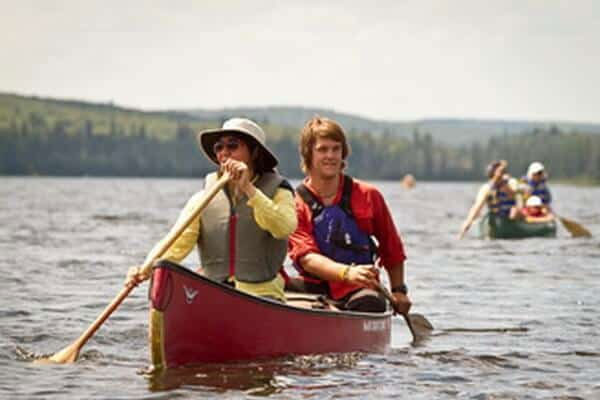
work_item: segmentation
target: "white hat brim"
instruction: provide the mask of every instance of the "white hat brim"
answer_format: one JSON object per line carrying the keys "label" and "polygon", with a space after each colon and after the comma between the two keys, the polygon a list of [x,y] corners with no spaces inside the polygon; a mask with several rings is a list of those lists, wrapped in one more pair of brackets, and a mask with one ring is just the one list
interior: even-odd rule
{"label": "white hat brim", "polygon": [[199,132],[196,137],[198,146],[207,157],[216,164],[219,165],[216,155],[213,150],[213,146],[220,136],[227,134],[241,134],[253,140],[257,145],[261,147],[265,154],[267,163],[266,167],[269,169],[275,168],[278,164],[278,160],[269,148],[261,143],[250,133],[241,129],[228,129],[218,128],[216,129],[210,129]]}

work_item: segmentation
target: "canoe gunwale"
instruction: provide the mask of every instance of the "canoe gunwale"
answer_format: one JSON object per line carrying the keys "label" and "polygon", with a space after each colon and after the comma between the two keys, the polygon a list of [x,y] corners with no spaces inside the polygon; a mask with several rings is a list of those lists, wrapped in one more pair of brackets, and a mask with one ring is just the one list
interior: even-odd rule
{"label": "canoe gunwale", "polygon": [[[154,265],[153,270],[162,268],[170,270],[176,273],[183,274],[193,279],[223,291],[230,295],[241,297],[245,300],[269,306],[275,308],[281,308],[287,311],[313,314],[323,316],[363,319],[385,319],[393,316],[393,311],[388,307],[387,311],[383,313],[374,313],[350,311],[345,311],[321,309],[312,309],[290,305],[266,298],[255,296],[238,290],[228,285],[211,280],[189,269],[167,260],[160,260]],[[285,292],[287,293],[304,294],[300,292]],[[149,287],[149,294],[152,288],[152,283]]]}
{"label": "canoe gunwale", "polygon": [[505,217],[501,217],[486,213],[482,218],[479,225],[479,229],[480,237],[494,239],[515,239],[538,238],[552,238],[556,237],[557,225],[557,219],[545,222],[527,222],[520,220],[511,220]]}

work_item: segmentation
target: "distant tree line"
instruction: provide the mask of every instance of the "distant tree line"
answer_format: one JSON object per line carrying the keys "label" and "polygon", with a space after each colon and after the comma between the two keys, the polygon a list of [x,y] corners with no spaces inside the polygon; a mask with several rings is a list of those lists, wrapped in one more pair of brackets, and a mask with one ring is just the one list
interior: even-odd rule
{"label": "distant tree line", "polygon": [[[195,139],[196,127],[186,122],[177,122],[174,135],[149,135],[144,123],[126,125],[114,120],[104,121],[109,126],[101,133],[94,131],[98,121],[85,120],[74,128],[70,121],[58,119],[49,124],[40,113],[31,113],[27,119],[15,120],[0,127],[0,175],[34,175],[145,176],[184,177],[201,176],[215,168],[199,151]],[[352,154],[349,160],[348,172],[359,177],[373,179],[399,179],[409,172],[421,180],[483,180],[486,163],[495,159],[509,160],[509,170],[515,175],[523,174],[531,161],[542,161],[553,178],[586,180],[600,184],[600,135],[560,131],[557,127],[510,136],[494,137],[485,144],[474,143],[464,147],[454,147],[435,143],[429,133],[416,131],[411,139],[401,138],[391,132],[378,135],[356,132],[349,133]],[[289,177],[298,178],[302,176],[299,166],[298,145],[299,129],[295,130],[267,125],[270,146],[280,159],[280,171]]]}
{"label": "distant tree line", "polygon": [[484,180],[486,167],[490,161],[501,159],[509,160],[509,172],[518,177],[523,176],[532,160],[544,163],[552,179],[558,179],[600,184],[600,135],[574,132],[562,132],[554,126],[546,130],[537,130],[516,135],[506,135],[490,138],[486,144],[474,143],[460,147],[456,147],[435,143],[430,134],[415,131],[412,140],[399,139],[392,134],[377,137],[367,134],[350,136],[353,153],[350,159],[350,172],[359,176],[380,179],[398,179],[407,173],[413,174],[417,179],[424,180],[450,181],[455,180],[461,181]]}
{"label": "distant tree line", "polygon": [[582,182],[600,184],[600,135],[577,132],[564,132],[555,127],[551,127],[546,130],[537,129],[531,132],[515,135],[490,138],[486,146],[473,144],[461,148],[458,155],[459,159],[468,160],[470,164],[464,163],[470,168],[471,174],[468,178],[480,179],[484,177],[485,167],[489,161],[497,159],[506,159],[509,163],[509,172],[516,176],[524,175],[528,166],[533,161],[539,161],[544,164],[552,179],[569,180],[576,180]]}

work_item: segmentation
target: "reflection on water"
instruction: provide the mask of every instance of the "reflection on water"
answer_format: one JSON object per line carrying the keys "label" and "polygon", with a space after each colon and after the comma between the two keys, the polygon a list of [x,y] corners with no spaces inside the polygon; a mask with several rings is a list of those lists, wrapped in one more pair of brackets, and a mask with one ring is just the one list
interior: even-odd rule
{"label": "reflection on water", "polygon": [[275,377],[275,368],[268,366],[242,364],[238,365],[215,366],[187,367],[153,372],[146,374],[149,384],[149,391],[168,391],[184,386],[188,388],[198,387],[208,391],[221,393],[231,390],[239,390],[255,395],[267,395],[275,393],[279,390]]}
{"label": "reflection on water", "polygon": [[[189,388],[194,386],[220,393],[232,390],[242,391],[255,396],[265,396],[280,392],[287,388],[293,387],[300,377],[309,377],[317,380],[326,376],[328,372],[354,368],[364,355],[357,353],[293,356],[283,358],[241,363],[212,364],[163,370],[154,370],[150,368],[140,371],[148,381],[150,391],[167,391],[185,386]],[[323,386],[324,382],[318,385]]]}
{"label": "reflection on water", "polygon": [[[411,191],[403,190],[398,182],[379,182],[405,243],[408,258],[405,269],[415,312],[423,314],[436,327],[431,338],[414,347],[404,320],[393,318],[392,350],[387,354],[361,354],[306,356],[256,362],[199,366],[158,372],[144,368],[148,365],[147,284],[135,289],[83,348],[80,359],[75,364],[41,365],[30,362],[38,356],[54,354],[80,336],[121,289],[127,269],[142,262],[150,248],[168,231],[187,199],[202,183],[194,180],[63,178],[1,178],[0,188],[0,399],[66,398],[127,399],[154,398],[211,398],[220,393],[231,399],[258,396],[291,399],[319,398],[506,399],[600,399],[598,364],[600,360],[600,298],[597,294],[600,270],[600,208],[590,206],[600,195],[600,189],[553,185],[556,213],[582,223],[595,236],[573,240],[561,226],[556,239],[479,240],[473,231],[462,241],[456,240],[458,230],[477,191],[478,184],[422,182]],[[184,264],[193,269],[197,263],[195,253]]]}

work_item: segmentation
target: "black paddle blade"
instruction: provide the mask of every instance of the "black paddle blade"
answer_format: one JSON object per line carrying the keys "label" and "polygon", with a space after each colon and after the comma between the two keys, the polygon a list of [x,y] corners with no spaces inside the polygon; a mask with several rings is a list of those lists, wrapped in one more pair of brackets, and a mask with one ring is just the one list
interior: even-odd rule
{"label": "black paddle blade", "polygon": [[425,317],[421,314],[415,313],[409,313],[408,316],[411,322],[416,329],[420,327],[420,330],[432,331],[434,328],[430,321]]}

